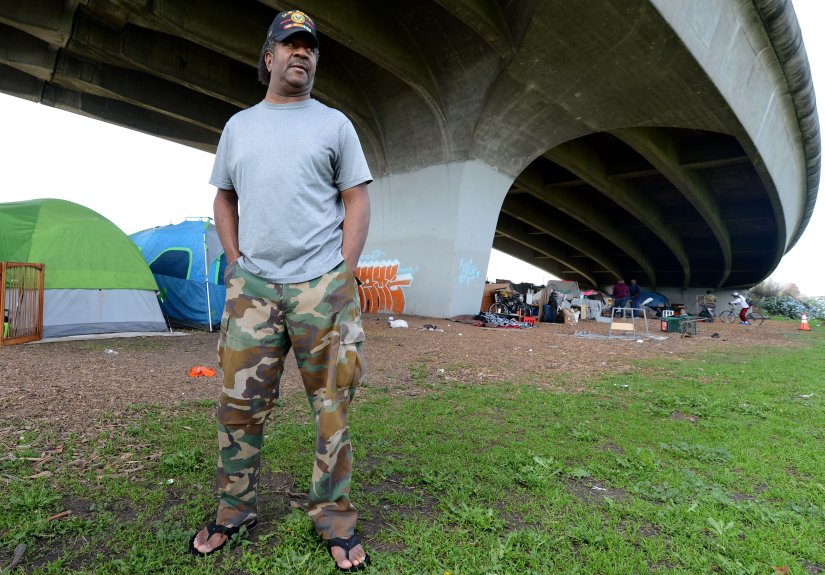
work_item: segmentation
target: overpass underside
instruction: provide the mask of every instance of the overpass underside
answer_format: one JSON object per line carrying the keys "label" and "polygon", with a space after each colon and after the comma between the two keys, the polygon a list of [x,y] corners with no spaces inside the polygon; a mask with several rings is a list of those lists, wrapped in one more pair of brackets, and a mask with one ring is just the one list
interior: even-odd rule
{"label": "overpass underside", "polygon": [[315,18],[320,35],[321,55],[313,97],[346,112],[358,130],[376,180],[370,187],[374,215],[361,265],[363,306],[366,310],[441,316],[478,311],[491,246],[586,287],[604,287],[622,276],[659,289],[747,287],[767,277],[803,232],[815,203],[820,167],[819,129],[807,61],[790,1],[766,0],[708,3],[655,0],[544,0],[412,0],[398,3],[369,0],[253,1],[189,0],[5,0],[0,7],[0,91],[86,115],[213,152],[225,121],[234,113],[259,101],[265,92],[255,76],[264,33],[278,9],[301,8]]}
{"label": "overpass underside", "polygon": [[777,249],[780,231],[773,216],[769,196],[748,156],[734,138],[720,133],[663,128],[631,128],[589,135],[561,145],[536,158],[516,179],[505,198],[498,221],[494,246],[564,278],[573,279],[586,286],[601,286],[614,283],[618,275],[647,285],[711,287],[752,285],[755,279],[769,274],[773,263],[763,256]]}

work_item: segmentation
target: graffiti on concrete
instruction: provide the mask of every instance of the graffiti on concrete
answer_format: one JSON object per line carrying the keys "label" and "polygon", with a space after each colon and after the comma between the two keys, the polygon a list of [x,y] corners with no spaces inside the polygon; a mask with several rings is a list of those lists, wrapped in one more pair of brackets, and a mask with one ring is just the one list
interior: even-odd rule
{"label": "graffiti on concrete", "polygon": [[[414,276],[410,270],[399,270],[399,260],[384,260],[382,261],[372,261],[362,264],[360,260],[356,273],[361,284],[358,288],[361,307],[361,311],[365,313],[378,313],[382,312],[399,314],[403,313],[406,305],[404,293],[402,289],[410,286]],[[370,259],[370,256],[382,256],[381,252],[375,251],[361,260]]]}
{"label": "graffiti on concrete", "polygon": [[476,265],[473,262],[472,258],[468,261],[461,258],[459,265],[459,273],[458,280],[460,285],[469,285],[474,281],[480,277],[480,272]]}

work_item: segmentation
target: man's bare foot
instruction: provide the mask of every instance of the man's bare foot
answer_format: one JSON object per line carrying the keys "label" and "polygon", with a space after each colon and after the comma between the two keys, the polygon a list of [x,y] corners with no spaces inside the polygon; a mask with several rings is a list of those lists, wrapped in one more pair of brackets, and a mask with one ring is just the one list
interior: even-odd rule
{"label": "man's bare foot", "polygon": [[356,567],[362,563],[363,563],[366,557],[366,553],[360,544],[354,547],[350,550],[348,555],[344,548],[337,546],[330,547],[330,552],[338,567],[345,569]]}
{"label": "man's bare foot", "polygon": [[257,524],[257,520],[253,520],[249,525],[233,527],[227,527],[219,525],[211,524],[204,528],[193,536],[190,541],[190,551],[193,555],[202,556],[211,554],[223,548],[235,534],[239,534],[243,536],[250,530],[255,528]]}
{"label": "man's bare foot", "polygon": [[330,554],[335,561],[339,570],[346,571],[351,571],[360,570],[366,567],[370,563],[370,559],[363,548],[357,535],[354,535],[349,538],[333,538],[325,541],[327,547]]}
{"label": "man's bare foot", "polygon": [[214,533],[210,538],[208,534],[208,528],[206,527],[196,534],[193,544],[194,548],[200,553],[205,555],[213,552],[224,545],[228,539],[227,536],[221,533]]}

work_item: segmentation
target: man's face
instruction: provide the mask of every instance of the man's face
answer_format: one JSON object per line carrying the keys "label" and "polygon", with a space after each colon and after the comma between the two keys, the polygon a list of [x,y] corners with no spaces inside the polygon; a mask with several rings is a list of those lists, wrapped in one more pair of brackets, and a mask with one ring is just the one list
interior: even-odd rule
{"label": "man's face", "polygon": [[267,65],[271,74],[269,89],[279,95],[290,97],[310,94],[313,85],[317,62],[317,54],[308,35],[297,33],[289,37],[282,42],[276,42],[270,52],[265,56]]}

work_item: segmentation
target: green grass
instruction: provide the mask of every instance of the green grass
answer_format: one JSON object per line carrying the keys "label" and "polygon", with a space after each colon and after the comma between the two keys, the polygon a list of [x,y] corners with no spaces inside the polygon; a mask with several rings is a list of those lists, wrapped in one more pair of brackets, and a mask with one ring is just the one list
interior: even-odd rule
{"label": "green grass", "polygon": [[[818,332],[797,350],[766,348],[674,362],[644,361],[632,375],[605,375],[590,381],[585,393],[574,395],[547,391],[537,381],[437,382],[426,363],[410,365],[410,380],[429,391],[420,397],[389,397],[383,389],[366,385],[350,413],[357,466],[351,497],[360,511],[374,573],[451,575],[568,573],[585,574],[675,573],[774,574],[777,567],[802,575],[825,571],[825,352]],[[208,574],[333,573],[332,564],[302,510],[268,505],[275,493],[261,491],[262,523],[249,540],[239,541],[230,552],[198,561],[185,554],[189,536],[214,513],[214,465],[216,450],[213,401],[166,408],[150,405],[131,405],[129,422],[113,422],[93,437],[51,437],[47,431],[28,430],[0,463],[6,496],[0,500],[0,567],[8,561],[16,544],[29,544],[20,574]],[[283,399],[266,429],[264,476],[290,479],[293,491],[305,491],[309,479],[314,432],[303,397]],[[57,451],[58,441],[62,447],[45,462],[35,461],[44,453]],[[61,519],[49,519],[68,508],[74,513]],[[27,479],[43,471],[52,471],[51,477]]]}

